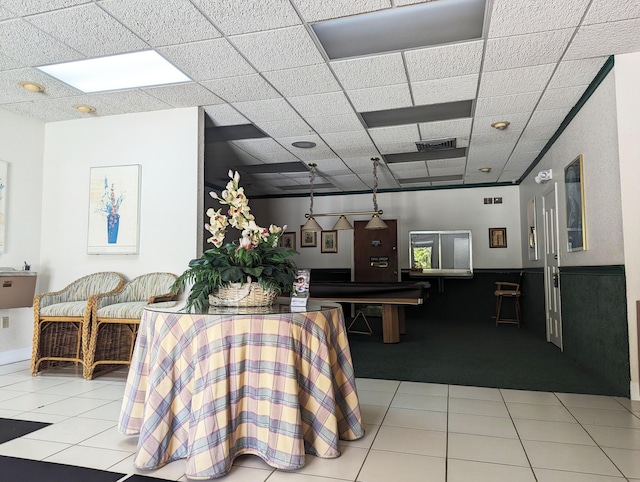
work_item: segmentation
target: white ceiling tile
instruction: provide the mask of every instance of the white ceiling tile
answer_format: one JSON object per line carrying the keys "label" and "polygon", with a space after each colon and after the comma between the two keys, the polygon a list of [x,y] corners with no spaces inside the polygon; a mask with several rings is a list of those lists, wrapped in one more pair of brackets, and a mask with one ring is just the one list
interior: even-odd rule
{"label": "white ceiling tile", "polygon": [[517,2],[509,0],[494,0],[489,31],[489,38],[503,37],[522,34],[574,27],[578,26],[585,9],[589,5],[589,0],[574,0],[560,1],[538,0],[527,0],[527,2]]}
{"label": "white ceiling tile", "polygon": [[412,106],[412,102],[408,84],[398,84],[385,86],[354,90],[349,90],[347,94],[351,100],[357,112],[365,112],[381,110],[394,109]]}
{"label": "white ceiling tile", "polygon": [[337,186],[344,190],[351,191],[356,191],[368,189],[368,187],[357,175],[353,174],[348,174],[344,175],[338,175],[332,176],[332,183]]}
{"label": "white ceiling tile", "polygon": [[419,133],[417,125],[411,124],[412,125],[394,126],[390,127],[372,128],[368,130],[374,142],[378,143],[401,142],[413,142],[415,148],[415,141],[419,140]]}
{"label": "white ceiling tile", "polygon": [[427,161],[427,166],[430,171],[433,169],[449,169],[464,170],[466,162],[466,157],[462,157],[460,158],[443,159],[431,160]]}
{"label": "white ceiling tile", "polygon": [[515,152],[510,156],[507,166],[512,163],[515,165],[526,165],[527,167],[535,160],[537,156],[539,151],[535,152],[517,152],[513,151]]}
{"label": "white ceiling tile", "polygon": [[216,126],[223,126],[246,124],[250,122],[247,119],[229,104],[220,104],[216,105],[208,105],[203,107],[205,111]]}
{"label": "white ceiling tile", "polygon": [[587,25],[597,23],[602,23],[640,17],[640,3],[633,0],[593,0],[585,17],[582,24]]}
{"label": "white ceiling tile", "polygon": [[[27,68],[4,71],[0,71],[0,103],[10,103],[24,101],[38,101],[52,98],[77,95],[81,92],[44,74],[36,69]],[[46,87],[45,91],[40,93],[27,92],[18,82],[26,80],[39,83]]]}
{"label": "white ceiling tile", "polygon": [[207,80],[244,75],[254,74],[255,70],[239,55],[226,39],[212,39],[205,41],[181,44],[173,46],[158,48],[157,51],[180,69],[193,80]]}
{"label": "white ceiling tile", "polygon": [[504,170],[500,175],[497,182],[509,182],[513,183],[518,181],[521,176],[523,172],[522,169],[516,171],[507,169],[508,165],[507,165]]}
{"label": "white ceiling tile", "polygon": [[482,74],[479,92],[479,97],[493,97],[501,95],[507,95],[530,92],[543,91],[551,76],[555,68],[555,64],[547,64],[536,66],[519,68],[510,70],[487,72]]}
{"label": "white ceiling tile", "polygon": [[613,55],[640,51],[640,19],[628,20],[608,23],[591,25],[580,27],[565,56],[567,60],[598,56]]}
{"label": "white ceiling tile", "polygon": [[333,93],[314,94],[316,95],[290,97],[289,100],[294,108],[304,117],[319,117],[328,115],[345,114],[353,113],[353,109],[343,92],[331,92]]}
{"label": "white ceiling tile", "polygon": [[450,78],[436,79],[426,81],[412,82],[411,85],[415,105],[426,105],[474,99],[478,88],[479,75],[476,74]]}
{"label": "white ceiling tile", "polygon": [[298,160],[294,156],[278,143],[274,140],[269,138],[260,138],[258,139],[247,139],[230,141],[230,143],[247,153],[255,157],[262,159],[268,163],[275,163],[290,162]]}
{"label": "white ceiling tile", "polygon": [[[346,148],[363,146],[369,149],[373,149],[373,144],[366,131],[355,131],[336,133],[329,133],[324,135],[323,138],[328,145],[333,148]],[[371,152],[371,155],[375,155],[375,152]]]}
{"label": "white ceiling tile", "polygon": [[317,117],[306,116],[307,122],[313,127],[315,131],[322,135],[326,133],[357,130],[363,130],[364,128],[362,123],[357,115],[354,112],[337,115],[329,115]]}
{"label": "white ceiling tile", "polygon": [[285,27],[300,24],[298,16],[288,0],[248,0],[216,1],[192,0],[215,24],[225,35],[231,35]]}
{"label": "white ceiling tile", "polygon": [[539,125],[537,126],[530,126],[526,128],[521,137],[521,141],[537,141],[535,140],[547,141],[551,138],[557,129],[557,125]]}
{"label": "white ceiling tile", "polygon": [[0,71],[4,71],[23,67],[27,66],[25,64],[4,54],[0,52]]}
{"label": "white ceiling tile", "polygon": [[606,61],[609,57],[597,57],[593,58],[576,60],[569,60],[560,62],[549,84],[548,88],[552,89],[582,85],[585,86],[591,83]]}
{"label": "white ceiling tile", "polygon": [[275,138],[291,136],[302,136],[311,134],[313,131],[305,121],[301,118],[291,119],[273,121],[261,121],[254,124],[271,137]]}
{"label": "white ceiling tile", "polygon": [[239,76],[200,82],[205,86],[227,102],[240,102],[261,100],[277,98],[281,97],[279,93],[272,87],[260,76],[256,74]]}
{"label": "white ceiling tile", "polygon": [[[358,157],[370,159],[373,156],[379,156],[380,154],[373,143],[364,143],[360,145],[347,145],[333,144],[329,143],[330,146],[336,154],[346,160],[345,158],[354,158]],[[357,166],[354,166],[354,171],[355,169]]]}
{"label": "white ceiling tile", "polygon": [[408,51],[404,54],[410,81],[412,82],[443,78],[463,76],[479,73],[481,64],[484,41],[475,41]]}
{"label": "white ceiling tile", "polygon": [[94,57],[146,49],[148,45],[94,3],[69,8],[40,14],[29,18],[30,22],[40,29],[50,34],[72,48],[90,57]]}
{"label": "white ceiling tile", "polygon": [[476,102],[476,108],[475,112],[476,116],[488,117],[493,116],[504,116],[505,114],[526,113],[530,113],[534,108],[540,97],[541,92],[529,92],[525,93],[490,97],[485,97],[479,98]]}
{"label": "white ceiling tile", "polygon": [[256,68],[261,71],[279,70],[316,64],[323,63],[323,59],[318,49],[302,25],[280,29],[241,35],[230,37],[231,41]]}
{"label": "white ceiling tile", "polygon": [[300,117],[283,98],[245,102],[239,102],[233,104],[241,113],[253,122],[270,121],[275,121],[289,119],[297,119]]}
{"label": "white ceiling tile", "polygon": [[462,175],[464,172],[464,166],[451,166],[447,167],[429,167],[428,175],[432,177],[439,176]]}
{"label": "white ceiling tile", "polygon": [[474,146],[482,146],[489,145],[493,144],[497,142],[504,143],[511,143],[515,146],[521,135],[523,128],[520,128],[519,130],[497,133],[473,134],[473,142]]}
{"label": "white ceiling tile", "polygon": [[403,142],[398,142],[391,141],[387,142],[376,142],[375,145],[379,152],[384,155],[389,154],[403,153],[412,152],[417,152],[415,141],[411,142],[407,141]]}
{"label": "white ceiling tile", "polygon": [[573,105],[562,108],[556,107],[555,109],[543,110],[538,109],[532,115],[527,127],[550,126],[557,128],[564,119]]}
{"label": "white ceiling tile", "polygon": [[266,78],[282,95],[289,96],[299,96],[338,91],[342,90],[328,67],[324,64],[318,64],[316,65],[308,66],[290,69],[266,72],[264,74]]}
{"label": "white ceiling tile", "polygon": [[17,15],[29,15],[46,11],[58,9],[86,3],[86,0],[2,0],[3,7]]}
{"label": "white ceiling tile", "polygon": [[149,43],[152,47],[163,46],[209,39],[222,36],[216,29],[189,0],[173,0],[169,2],[159,2],[155,0],[104,0],[99,4],[132,31]]}
{"label": "white ceiling tile", "polygon": [[39,29],[21,19],[0,22],[0,36],[3,40],[0,44],[0,53],[25,65],[33,66],[74,60],[82,58],[81,54]]}
{"label": "white ceiling tile", "polygon": [[575,106],[577,102],[585,92],[587,86],[573,86],[575,87],[570,87],[554,89],[547,89],[543,95],[538,105],[537,110],[547,110],[559,108],[561,107],[570,109]]}
{"label": "white ceiling tile", "polygon": [[[150,95],[139,89],[130,90],[107,92],[88,95],[84,94],[76,99],[84,99],[80,102],[73,103],[88,103],[97,107],[97,116],[106,115],[105,109],[108,108],[109,113],[117,114],[121,114],[133,112],[143,112],[170,109],[171,105],[155,97]],[[101,102],[106,102],[105,108],[101,108]],[[93,99],[96,99],[95,104]]]}
{"label": "white ceiling tile", "polygon": [[403,178],[408,177],[407,175],[409,172],[412,176],[419,177],[423,177],[428,176],[428,173],[426,161],[414,161],[416,162],[411,162],[391,163],[387,165],[391,172],[392,172],[399,177]]}
{"label": "white ceiling tile", "polygon": [[393,164],[389,167],[397,179],[404,180],[414,178],[422,178],[429,177],[429,172],[424,163],[413,162],[415,163],[401,163],[404,165],[402,166],[395,164]]}
{"label": "white ceiling tile", "polygon": [[187,107],[195,105],[201,106],[208,105],[212,105],[218,103],[223,103],[223,101],[206,88],[194,82],[191,82],[182,84],[154,87],[142,89],[147,93],[161,100],[174,107]]}
{"label": "white ceiling tile", "polygon": [[309,22],[328,19],[336,18],[364,13],[392,7],[390,0],[360,0],[356,1],[346,0],[336,0],[329,2],[309,0],[293,0],[305,20]]}
{"label": "white ceiling tile", "polygon": [[339,81],[345,89],[359,89],[387,85],[404,83],[408,82],[401,53],[391,53],[393,54],[377,55],[330,62],[330,65]]}
{"label": "white ceiling tile", "polygon": [[[285,137],[281,136],[275,139],[284,147],[298,158],[304,161],[314,161],[318,159],[327,159],[335,157],[335,153],[332,152],[320,137],[312,133],[307,133],[305,134]],[[316,146],[312,148],[301,148],[291,145],[295,142],[299,142],[302,141],[314,142]]]}
{"label": "white ceiling tile", "polygon": [[521,140],[514,151],[514,154],[519,153],[531,153],[535,152],[536,154],[540,152],[544,147],[547,141],[541,140],[530,140],[532,141]]}
{"label": "white ceiling tile", "polygon": [[473,145],[473,141],[472,144],[469,148],[467,157],[469,162],[473,162],[492,167],[496,165],[503,165],[513,150],[515,143],[482,145]]}
{"label": "white ceiling tile", "polygon": [[574,31],[573,29],[564,29],[531,34],[488,40],[483,67],[484,72],[553,63],[559,61]]}
{"label": "white ceiling tile", "polygon": [[451,137],[464,137],[468,138],[471,134],[472,120],[471,118],[462,118],[443,121],[424,123],[419,124],[420,131],[422,140],[430,140]]}
{"label": "white ceiling tile", "polygon": [[43,101],[29,101],[2,105],[2,109],[39,120],[45,122],[53,122],[63,120],[68,120],[76,118],[77,111],[76,113],[68,109],[59,109],[58,106],[52,106]]}
{"label": "white ceiling tile", "polygon": [[326,173],[326,175],[337,175],[346,174],[351,172],[346,165],[342,159],[335,157],[331,158],[323,159],[317,159],[314,161],[317,165],[317,171],[320,173]]}

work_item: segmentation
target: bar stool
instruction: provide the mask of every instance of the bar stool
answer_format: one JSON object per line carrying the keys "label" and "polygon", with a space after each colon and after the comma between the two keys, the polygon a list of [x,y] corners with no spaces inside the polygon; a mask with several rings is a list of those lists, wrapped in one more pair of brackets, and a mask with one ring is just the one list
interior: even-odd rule
{"label": "bar stool", "polygon": [[[521,291],[520,287],[522,282],[523,272],[520,272],[519,282],[511,282],[497,281],[495,293],[496,299],[496,312],[495,316],[496,322],[496,327],[499,324],[515,324],[520,328],[521,312],[519,299],[521,295]],[[501,313],[503,301],[506,298],[514,301],[514,317],[510,318],[504,317]]]}

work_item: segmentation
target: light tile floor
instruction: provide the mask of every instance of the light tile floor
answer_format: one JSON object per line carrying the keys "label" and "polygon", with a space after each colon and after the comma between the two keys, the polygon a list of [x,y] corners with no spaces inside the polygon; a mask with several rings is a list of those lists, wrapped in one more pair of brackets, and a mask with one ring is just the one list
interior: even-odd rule
{"label": "light tile floor", "polygon": [[[397,481],[406,482],[527,481],[550,482],[640,481],[640,402],[614,397],[540,392],[366,379],[358,379],[357,384],[366,431],[364,439],[342,443],[342,457],[329,460],[308,456],[304,469],[293,472],[275,470],[253,455],[237,459],[231,472],[220,480],[227,482],[329,482],[345,481],[380,482]],[[185,481],[183,460],[151,472],[138,472],[132,464],[137,438],[119,435],[116,427],[126,376],[126,368],[87,382],[76,368],[53,370],[33,378],[29,372],[29,362],[0,366],[0,417],[50,422],[54,424],[36,432],[0,445],[0,455],[42,460],[126,473],[140,473],[161,479]]]}

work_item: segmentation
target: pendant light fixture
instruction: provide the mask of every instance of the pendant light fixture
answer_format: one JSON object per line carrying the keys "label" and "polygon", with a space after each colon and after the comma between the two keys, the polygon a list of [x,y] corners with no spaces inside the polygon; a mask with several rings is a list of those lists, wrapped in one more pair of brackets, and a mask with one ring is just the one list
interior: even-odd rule
{"label": "pendant light fixture", "polygon": [[386,229],[388,228],[387,224],[381,219],[379,215],[379,211],[377,201],[377,192],[378,184],[377,169],[379,158],[375,157],[371,158],[373,162],[373,179],[374,183],[373,192],[373,199],[374,213],[371,219],[364,228],[370,230]]}
{"label": "pendant light fixture", "polygon": [[309,164],[311,168],[310,173],[310,208],[309,213],[305,214],[307,220],[300,230],[305,231],[322,231],[323,229],[314,218],[320,216],[339,216],[339,218],[332,228],[332,230],[353,230],[353,227],[346,216],[372,215],[371,219],[365,227],[365,229],[384,229],[388,228],[387,224],[379,217],[384,212],[378,208],[377,199],[377,190],[378,184],[377,169],[379,158],[375,157],[370,159],[374,162],[373,173],[374,178],[373,199],[374,210],[370,211],[343,212],[341,213],[313,213],[314,189],[313,183],[315,179],[317,165],[313,163]]}
{"label": "pendant light fixture", "polygon": [[308,219],[301,229],[303,231],[307,231],[318,232],[323,230],[322,227],[318,224],[313,215],[314,189],[314,183],[317,164],[313,163],[309,164],[311,168],[310,173],[310,207],[309,214],[306,216]]}

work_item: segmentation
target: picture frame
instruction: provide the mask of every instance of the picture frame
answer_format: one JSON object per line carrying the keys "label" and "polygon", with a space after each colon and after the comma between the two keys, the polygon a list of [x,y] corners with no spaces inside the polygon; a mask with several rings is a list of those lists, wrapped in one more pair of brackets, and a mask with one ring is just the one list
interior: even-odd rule
{"label": "picture frame", "polygon": [[292,231],[290,232],[284,232],[279,241],[280,246],[283,247],[292,249],[296,250],[296,233]]}
{"label": "picture frame", "polygon": [[327,231],[321,231],[321,253],[338,253],[338,247],[337,230],[329,230]]}
{"label": "picture frame", "polygon": [[570,163],[564,168],[564,175],[566,206],[567,238],[567,252],[586,250],[586,243],[585,210],[584,185],[583,160],[581,153]]}
{"label": "picture frame", "polygon": [[528,241],[528,250],[529,260],[538,260],[537,224],[536,201],[535,197],[528,202],[527,209],[528,231],[526,234]]}
{"label": "picture frame", "polygon": [[301,240],[300,247],[317,247],[317,231],[302,230],[302,226],[301,224],[300,234]]}
{"label": "picture frame", "polygon": [[90,174],[87,249],[87,254],[138,254],[139,244],[141,177],[141,164],[129,165],[90,167]]}
{"label": "picture frame", "polygon": [[489,248],[507,248],[507,230],[505,226],[500,228],[489,228]]}

